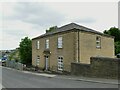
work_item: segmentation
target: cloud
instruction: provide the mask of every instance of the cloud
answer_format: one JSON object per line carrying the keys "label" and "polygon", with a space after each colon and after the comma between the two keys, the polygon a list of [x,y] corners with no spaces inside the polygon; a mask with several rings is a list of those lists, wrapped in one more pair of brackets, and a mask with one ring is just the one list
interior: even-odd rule
{"label": "cloud", "polygon": [[91,18],[80,18],[82,19],[78,19],[74,20],[74,22],[81,23],[95,23],[97,21],[95,19]]}
{"label": "cloud", "polygon": [[17,20],[12,20],[14,21],[6,20],[8,21],[4,21],[2,27],[3,25],[3,33],[5,38],[6,36],[6,34],[11,35],[11,38],[15,38],[19,39],[24,36],[33,37],[34,37],[39,34],[40,35],[42,31],[43,33],[44,28],[39,26],[40,25],[36,25],[24,22]]}
{"label": "cloud", "polygon": [[[54,25],[59,25],[63,20],[64,22],[64,16],[58,12],[55,11],[51,9],[42,3],[30,2],[7,2],[2,4],[2,8],[0,8],[0,13],[3,13],[1,14],[0,15],[0,20],[2,20],[2,22],[0,22],[0,28],[2,31],[2,37],[0,37],[0,40],[3,40],[0,43],[3,47],[0,47],[0,49],[7,49],[14,48],[18,47],[19,41],[20,43],[21,38],[25,38],[23,37],[28,36],[29,38],[33,38],[40,35],[41,34],[43,34],[47,28]],[[11,41],[13,43],[8,43]]]}
{"label": "cloud", "polygon": [[44,33],[46,29],[47,29],[51,26],[58,25],[56,26],[61,26],[67,24],[71,22],[75,22],[79,24],[93,29],[98,30],[102,32],[105,29],[109,29],[112,25],[117,26],[118,14],[118,10],[117,3],[95,3],[71,2],[72,3],[66,2],[57,2],[59,3],[53,2],[3,2],[5,3],[0,3],[0,20],[3,22],[0,22],[0,31],[2,31],[2,33],[3,37],[0,37],[0,45],[3,45],[3,47],[1,48],[0,49],[5,49],[15,48],[18,46],[20,39],[26,36],[33,38],[40,35]]}
{"label": "cloud", "polygon": [[41,3],[31,2],[33,3],[27,2],[23,2],[25,3],[17,3],[17,7],[16,5],[15,10],[17,13],[12,17],[10,18],[13,19],[20,19],[21,21],[33,24],[37,24],[43,26],[55,25],[60,23],[65,19],[63,15],[59,13],[54,11],[54,10],[49,9],[48,7],[43,4],[45,3]]}

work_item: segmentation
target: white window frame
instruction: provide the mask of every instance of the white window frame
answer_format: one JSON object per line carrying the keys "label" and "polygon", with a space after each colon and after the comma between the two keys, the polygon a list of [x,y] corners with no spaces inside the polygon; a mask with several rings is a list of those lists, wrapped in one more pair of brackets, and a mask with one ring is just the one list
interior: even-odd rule
{"label": "white window frame", "polygon": [[58,37],[58,45],[57,43],[58,46],[56,47],[61,48],[63,48],[63,39],[60,35],[60,37]]}
{"label": "white window frame", "polygon": [[[100,36],[96,36],[96,48],[100,49],[101,47],[101,37]],[[97,38],[98,38],[98,39],[97,40]]]}
{"label": "white window frame", "polygon": [[57,61],[58,59],[58,69],[59,71],[63,71],[63,56],[58,56]]}
{"label": "white window frame", "polygon": [[41,65],[39,64],[40,60],[40,56],[38,55],[36,58],[36,66],[37,66]]}
{"label": "white window frame", "polygon": [[40,43],[39,39],[36,43],[37,50],[38,49],[40,49]]}
{"label": "white window frame", "polygon": [[45,48],[48,49],[49,49],[49,39],[46,39],[45,42]]}

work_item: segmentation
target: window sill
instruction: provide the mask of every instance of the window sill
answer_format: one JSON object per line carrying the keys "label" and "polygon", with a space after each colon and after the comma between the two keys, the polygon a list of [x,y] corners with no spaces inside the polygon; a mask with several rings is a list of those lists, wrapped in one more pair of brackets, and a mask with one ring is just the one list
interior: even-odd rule
{"label": "window sill", "polygon": [[96,47],[96,49],[101,49],[101,47]]}
{"label": "window sill", "polygon": [[56,48],[59,49],[64,49],[62,48]]}

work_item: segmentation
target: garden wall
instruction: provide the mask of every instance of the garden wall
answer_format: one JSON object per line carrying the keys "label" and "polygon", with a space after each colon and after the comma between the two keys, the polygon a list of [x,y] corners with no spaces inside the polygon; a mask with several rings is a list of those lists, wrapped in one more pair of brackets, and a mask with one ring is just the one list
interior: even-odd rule
{"label": "garden wall", "polygon": [[116,58],[99,57],[91,57],[90,60],[90,64],[73,63],[71,63],[71,74],[76,75],[91,77],[107,78],[114,78],[118,79],[120,74],[120,59]]}

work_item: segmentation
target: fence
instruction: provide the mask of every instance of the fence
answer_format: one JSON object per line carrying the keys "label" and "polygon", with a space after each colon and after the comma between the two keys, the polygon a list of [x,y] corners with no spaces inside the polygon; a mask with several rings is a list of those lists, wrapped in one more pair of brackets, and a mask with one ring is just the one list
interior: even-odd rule
{"label": "fence", "polygon": [[6,67],[15,68],[13,69],[23,70],[23,67],[24,65],[18,62],[16,62],[13,60],[14,61],[7,60],[6,63]]}

